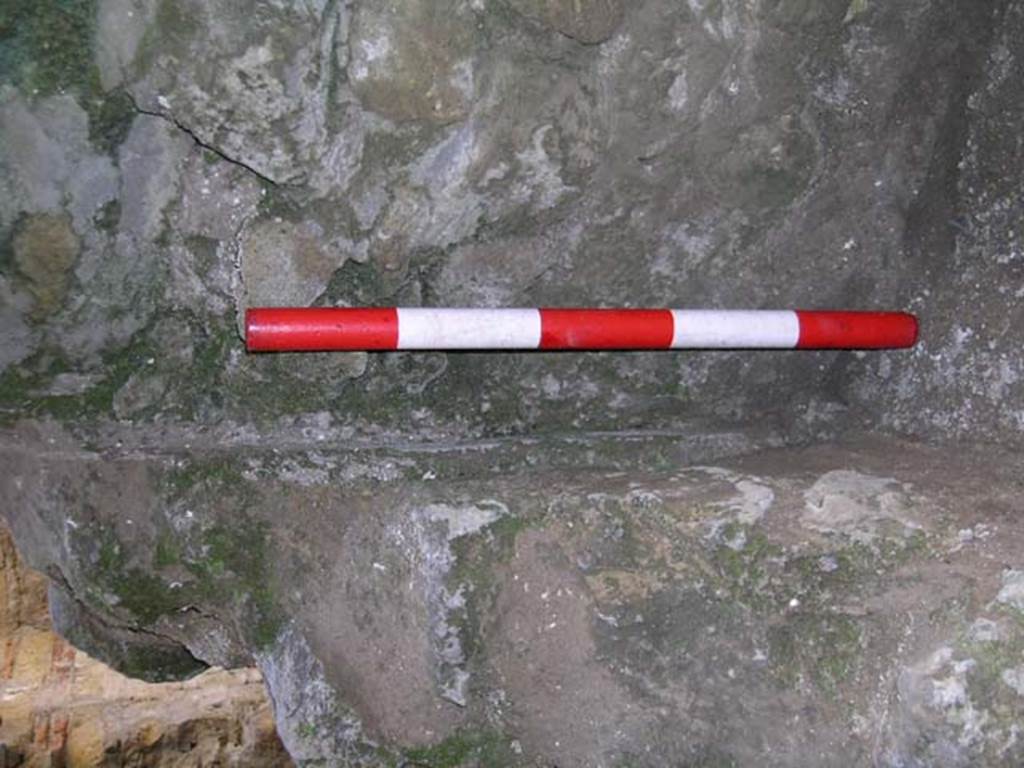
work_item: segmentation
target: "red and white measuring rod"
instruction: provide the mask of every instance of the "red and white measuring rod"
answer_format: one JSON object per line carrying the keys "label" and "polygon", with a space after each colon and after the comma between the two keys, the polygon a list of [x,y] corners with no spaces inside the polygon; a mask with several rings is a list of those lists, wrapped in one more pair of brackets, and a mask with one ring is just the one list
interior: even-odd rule
{"label": "red and white measuring rod", "polygon": [[246,344],[249,351],[464,350],[739,349],[864,349],[905,348],[915,345],[919,327],[913,315],[895,312],[729,310],[613,309],[324,308],[252,308],[246,312]]}

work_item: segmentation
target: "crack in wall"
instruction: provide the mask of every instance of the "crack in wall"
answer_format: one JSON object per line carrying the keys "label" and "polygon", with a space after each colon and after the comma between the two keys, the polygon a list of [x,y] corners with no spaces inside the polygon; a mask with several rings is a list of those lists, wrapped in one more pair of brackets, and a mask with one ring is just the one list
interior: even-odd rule
{"label": "crack in wall", "polygon": [[[258,170],[251,165],[228,154],[220,148],[201,138],[194,129],[185,124],[168,112],[143,107],[129,90],[122,89],[136,114],[157,118],[166,122],[187,135],[198,146],[214,154],[220,159],[249,173],[265,184],[278,189],[295,185],[276,180]],[[256,215],[250,215],[242,218],[231,240],[225,243],[231,260],[232,282],[232,302],[236,320],[236,330],[240,339],[245,340],[244,321],[246,301],[246,291],[242,268],[242,239],[245,229]]]}
{"label": "crack in wall", "polygon": [[[45,569],[45,573],[53,587],[67,599],[82,616],[88,616],[111,631],[114,642],[123,644],[133,637],[132,642],[142,642],[133,638],[147,637],[152,638],[166,649],[180,649],[202,667],[209,668],[210,663],[194,654],[191,648],[179,638],[142,625],[125,622],[110,611],[98,612],[85,600],[59,565],[55,564]],[[84,633],[78,637],[65,637],[73,646],[109,664],[115,661],[107,655],[104,648],[82,641],[94,636],[94,629],[83,625],[79,630]],[[64,636],[59,619],[55,611],[54,594],[51,590],[49,601],[55,631]],[[219,621],[214,615],[206,613],[211,620]]]}
{"label": "crack in wall", "polygon": [[287,182],[279,182],[239,159],[232,157],[216,146],[204,140],[191,128],[170,114],[156,110],[147,109],[141,106],[131,92],[125,88],[124,92],[132,105],[134,111],[139,114],[161,119],[188,135],[197,145],[211,152],[224,161],[241,168],[253,175],[263,182],[275,187],[284,186]]}

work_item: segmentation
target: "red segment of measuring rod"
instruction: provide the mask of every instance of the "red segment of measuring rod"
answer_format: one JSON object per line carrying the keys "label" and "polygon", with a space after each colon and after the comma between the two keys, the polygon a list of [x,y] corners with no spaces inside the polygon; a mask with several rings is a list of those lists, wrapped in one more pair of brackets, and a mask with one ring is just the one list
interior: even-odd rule
{"label": "red segment of measuring rod", "polygon": [[255,308],[246,311],[246,342],[248,351],[335,351],[358,350],[392,350],[398,347],[398,316],[395,308]]}
{"label": "red segment of measuring rod", "polygon": [[862,349],[907,348],[915,345],[918,335],[918,325],[916,317],[910,314],[893,312],[819,311],[796,310],[800,328],[797,349]]}
{"label": "red segment of measuring rod", "polygon": [[629,309],[546,309],[540,309],[541,319],[541,336],[540,349],[668,349],[673,340],[674,322],[671,310]]}

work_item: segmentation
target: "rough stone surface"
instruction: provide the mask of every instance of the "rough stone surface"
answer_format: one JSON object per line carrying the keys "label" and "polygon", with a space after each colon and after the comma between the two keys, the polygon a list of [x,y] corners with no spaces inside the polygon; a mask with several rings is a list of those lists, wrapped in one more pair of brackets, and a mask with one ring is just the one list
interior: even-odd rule
{"label": "rough stone surface", "polygon": [[443,125],[465,118],[468,114],[473,93],[473,69],[472,52],[474,19],[468,5],[460,0],[412,0],[399,4],[379,1],[362,3],[355,7],[348,49],[349,57],[346,70],[354,92],[368,109],[397,122],[422,120]]}
{"label": "rough stone surface", "polygon": [[[53,615],[61,633],[141,678],[179,678],[209,665],[261,665],[290,754],[306,764],[517,765],[994,765],[1019,763],[1020,649],[1016,457],[1003,451],[1024,446],[1021,238],[1024,7],[1014,0],[642,0],[513,0],[242,2],[231,0],[0,0],[0,507],[28,558],[54,579]],[[318,305],[636,306],[910,308],[922,317],[922,341],[913,352],[833,353],[245,355],[239,335],[246,306],[291,303]]]}
{"label": "rough stone surface", "polygon": [[[119,432],[111,445],[79,446],[66,432],[21,429],[7,435],[0,499],[15,515],[14,534],[81,612],[61,629],[117,666],[138,663],[132,642],[163,654],[137,673],[171,677],[206,664],[260,664],[290,753],[301,762],[350,764],[661,765],[673,760],[744,765],[1009,765],[1024,759],[1016,734],[1024,703],[1019,693],[1022,635],[1020,570],[1011,569],[1024,542],[1019,505],[1020,457],[1011,453],[940,449],[875,439],[807,448],[750,449],[740,436],[720,435],[718,445],[694,444],[682,436],[599,437],[455,446],[346,444],[326,432],[313,448],[284,440],[275,451],[242,435],[189,436],[165,434],[158,444],[141,431]],[[78,631],[83,611],[92,617],[96,638]]]}
{"label": "rough stone surface", "polygon": [[623,3],[618,0],[509,0],[509,4],[525,15],[542,21],[562,34],[584,43],[599,43],[609,39],[621,21],[623,13]]}
{"label": "rough stone surface", "polygon": [[41,320],[59,309],[66,297],[69,287],[71,269],[79,253],[79,242],[67,218],[44,214],[29,219],[15,236],[13,240],[13,250],[14,264],[34,302],[31,317]]}
{"label": "rough stone surface", "polygon": [[981,433],[999,439],[1019,440],[1024,431],[1024,368],[1011,330],[1024,324],[1024,233],[1020,224],[1024,213],[1024,179],[1006,170],[1024,168],[1024,150],[1016,137],[1024,106],[1020,86],[1024,63],[1020,41],[1024,26],[1024,6],[1013,2],[1007,6],[983,64],[979,67],[969,90],[964,93],[963,115],[949,126],[928,169],[929,183],[920,191],[908,213],[907,252],[915,274],[909,305],[923,317],[926,341],[899,366],[876,360],[853,387],[856,395],[870,400],[882,396],[888,402],[882,422],[898,429],[964,437]]}
{"label": "rough stone surface", "polygon": [[232,671],[212,670],[183,683],[153,684],[127,679],[73,647],[53,633],[47,609],[47,578],[21,564],[8,532],[0,527],[0,734],[0,758],[5,766],[90,766],[125,765],[182,768],[207,765],[275,767],[287,765],[289,761],[277,737],[259,673],[252,669]]}
{"label": "rough stone surface", "polygon": [[[5,410],[11,413],[65,372],[96,377],[89,416],[113,413],[109,393],[128,379],[110,360],[162,343],[156,331],[172,316],[203,365],[187,374],[158,355],[144,408],[120,410],[121,418],[249,421],[323,412],[357,430],[409,429],[408,411],[425,415],[416,429],[479,435],[550,429],[676,428],[690,418],[777,420],[792,434],[822,437],[852,425],[926,436],[972,436],[1019,442],[1023,412],[1018,326],[1020,155],[1018,141],[1021,8],[1018,3],[935,0],[909,5],[856,2],[619,2],[269,3],[250,9],[228,1],[138,0],[122,15],[109,3],[79,2],[70,28],[50,0],[22,19],[5,65],[12,75],[1,100],[0,238],[11,251],[31,216],[69,216],[79,248],[72,296],[43,322],[12,256],[3,261]],[[281,382],[300,395],[283,406],[262,383],[272,362],[239,360],[231,335],[248,303],[333,304],[629,304],[633,305],[910,307],[922,315],[925,339],[914,353],[789,355],[388,356],[345,363],[354,374],[321,387],[313,359],[290,360]],[[39,47],[48,35],[92,56],[95,65],[72,68]],[[33,409],[66,409],[49,400]]]}

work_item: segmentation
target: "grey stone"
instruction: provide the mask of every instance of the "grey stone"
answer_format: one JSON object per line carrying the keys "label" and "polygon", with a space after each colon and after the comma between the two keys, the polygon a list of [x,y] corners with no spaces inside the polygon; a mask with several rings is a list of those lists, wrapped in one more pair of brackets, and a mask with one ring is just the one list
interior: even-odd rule
{"label": "grey stone", "polygon": [[325,290],[334,272],[344,264],[347,253],[332,253],[324,242],[324,232],[316,222],[293,223],[277,218],[256,221],[247,226],[240,236],[241,275],[245,291],[244,303],[249,306],[306,306],[312,304]]}
{"label": "grey stone", "polygon": [[[683,436],[644,436],[623,452],[618,436],[582,435],[561,440],[438,445],[343,444],[329,425],[318,433],[278,431],[274,452],[246,433],[165,430],[157,442],[140,426],[106,434],[105,444],[79,448],[66,433],[25,429],[5,434],[3,504],[21,511],[10,521],[35,565],[61,574],[62,606],[73,596],[77,618],[61,625],[92,652],[124,665],[126,649],[152,633],[160,658],[146,674],[160,676],[191,657],[213,665],[254,658],[266,674],[285,743],[297,760],[376,765],[431,748],[504,755],[500,764],[663,763],[668,759],[756,761],[768,747],[781,765],[810,765],[839,758],[852,765],[981,764],[1018,755],[1011,729],[1024,703],[1015,691],[1021,628],[1001,612],[1015,578],[998,565],[1018,551],[1024,529],[1010,520],[998,536],[955,549],[960,533],[1011,488],[1021,469],[1014,454],[914,447],[872,440],[727,458],[693,445],[682,463]],[[904,487],[902,514],[922,522],[913,530],[879,527],[871,539],[843,535],[850,513],[832,530],[806,522],[807,502],[828,482],[832,508],[864,509],[865,488]],[[969,483],[949,468],[971,469]],[[95,472],[97,451],[105,457],[102,473]]]}
{"label": "grey stone", "polygon": [[119,419],[128,419],[140,413],[158,406],[167,389],[167,381],[159,375],[147,375],[144,369],[132,374],[124,384],[113,397],[112,408],[115,416]]}
{"label": "grey stone", "polygon": [[96,23],[95,57],[103,89],[108,91],[124,84],[147,29],[151,25],[159,0],[101,0],[98,5]]}
{"label": "grey stone", "polygon": [[622,19],[624,4],[618,0],[509,0],[511,5],[525,15],[541,20],[562,34],[588,44],[600,43],[610,37]]}
{"label": "grey stone", "polygon": [[0,148],[0,166],[4,189],[8,191],[0,205],[0,227],[7,228],[22,213],[59,213],[66,209],[72,216],[75,229],[79,236],[85,236],[98,209],[117,195],[117,172],[110,158],[96,152],[88,139],[88,116],[72,96],[52,96],[31,104],[13,88],[4,87],[0,94],[0,130],[5,138]]}
{"label": "grey stone", "polygon": [[23,294],[15,294],[7,280],[0,278],[0,373],[13,363],[19,362],[29,355],[35,344],[34,334],[25,319],[30,312],[31,302],[29,297]]}
{"label": "grey stone", "polygon": [[423,120],[443,125],[468,116],[474,91],[472,54],[474,17],[466,3],[455,0],[412,0],[399,4],[371,0],[356,7],[348,43],[349,56],[346,72],[355,93],[368,108],[394,121]]}

